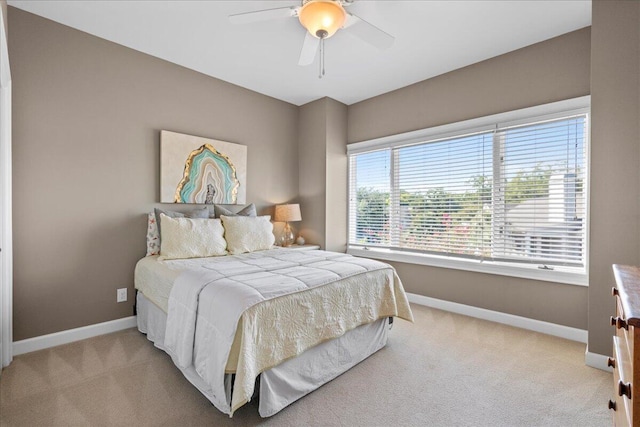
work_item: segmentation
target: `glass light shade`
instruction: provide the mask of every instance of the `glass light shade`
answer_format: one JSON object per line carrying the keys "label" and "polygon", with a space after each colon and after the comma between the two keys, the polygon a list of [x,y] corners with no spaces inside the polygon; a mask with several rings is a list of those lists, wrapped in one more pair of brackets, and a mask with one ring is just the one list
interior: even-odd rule
{"label": "glass light shade", "polygon": [[326,31],[324,38],[330,37],[339,29],[343,26],[346,19],[346,12],[340,3],[330,0],[312,0],[303,5],[298,15],[301,24],[313,35],[321,39],[319,32]]}

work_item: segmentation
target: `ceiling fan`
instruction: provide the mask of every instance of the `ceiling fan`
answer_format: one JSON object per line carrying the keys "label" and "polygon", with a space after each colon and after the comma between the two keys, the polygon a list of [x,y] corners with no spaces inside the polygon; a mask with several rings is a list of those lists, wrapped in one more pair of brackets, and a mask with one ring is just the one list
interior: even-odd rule
{"label": "ceiling fan", "polygon": [[345,7],[350,6],[356,0],[302,0],[301,6],[282,7],[235,14],[229,16],[230,21],[235,24],[245,24],[291,17],[297,17],[303,27],[307,30],[298,61],[299,65],[310,65],[315,59],[318,49],[320,49],[320,79],[324,74],[324,41],[342,28],[371,45],[380,49],[390,48],[394,41],[394,37],[372,24],[352,13],[346,11]]}

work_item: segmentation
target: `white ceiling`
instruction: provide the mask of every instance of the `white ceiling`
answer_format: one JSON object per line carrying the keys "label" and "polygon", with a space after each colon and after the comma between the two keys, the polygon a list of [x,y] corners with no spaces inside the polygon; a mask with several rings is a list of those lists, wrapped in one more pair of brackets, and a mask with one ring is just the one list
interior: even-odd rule
{"label": "white ceiling", "polygon": [[125,1],[79,0],[66,1],[8,0],[10,5],[120,44],[246,88],[298,105],[326,96],[336,99],[348,105],[462,67],[587,26],[591,25],[591,1],[569,0],[503,1],[387,1],[357,0],[348,10],[396,37],[392,48],[380,51],[350,34],[348,29],[342,30],[326,41],[326,76],[318,79],[318,60],[308,67],[297,66],[297,62],[305,32],[295,17],[244,25],[232,25],[227,18],[231,14],[278,7],[299,5],[300,1],[223,1],[219,0],[201,1]]}

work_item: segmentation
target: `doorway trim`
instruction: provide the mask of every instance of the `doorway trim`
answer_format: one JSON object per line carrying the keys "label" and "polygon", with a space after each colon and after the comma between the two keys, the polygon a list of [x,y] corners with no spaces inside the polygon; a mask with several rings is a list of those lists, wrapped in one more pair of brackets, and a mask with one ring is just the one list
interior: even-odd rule
{"label": "doorway trim", "polygon": [[13,274],[12,219],[12,189],[11,118],[12,99],[11,91],[12,87],[8,53],[7,32],[4,22],[3,9],[0,7],[0,250],[0,368],[9,365],[14,357],[12,348],[13,334],[12,322],[13,316]]}

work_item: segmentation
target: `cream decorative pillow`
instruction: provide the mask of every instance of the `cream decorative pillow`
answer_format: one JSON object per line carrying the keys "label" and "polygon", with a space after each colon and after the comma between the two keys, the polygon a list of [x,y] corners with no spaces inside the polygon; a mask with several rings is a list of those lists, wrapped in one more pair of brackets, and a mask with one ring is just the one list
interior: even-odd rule
{"label": "cream decorative pillow", "polygon": [[196,258],[226,255],[226,249],[227,243],[224,238],[224,231],[220,219],[202,219],[180,218],[171,218],[164,214],[160,214],[161,221],[162,235],[160,253],[160,259]]}
{"label": "cream decorative pillow", "polygon": [[273,225],[270,221],[270,216],[247,217],[245,216],[228,216],[222,215],[220,218],[223,224],[225,232],[225,238],[227,242],[227,250],[232,254],[238,254],[260,250],[270,249],[276,240],[273,234]]}
{"label": "cream decorative pillow", "polygon": [[209,218],[209,211],[206,206],[202,208],[196,208],[192,210],[185,213],[182,212],[170,211],[159,208],[154,208],[154,211],[156,218],[158,233],[160,236],[162,233],[161,227],[162,225],[160,219],[160,214],[164,214],[169,217],[174,218]]}

